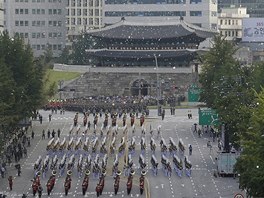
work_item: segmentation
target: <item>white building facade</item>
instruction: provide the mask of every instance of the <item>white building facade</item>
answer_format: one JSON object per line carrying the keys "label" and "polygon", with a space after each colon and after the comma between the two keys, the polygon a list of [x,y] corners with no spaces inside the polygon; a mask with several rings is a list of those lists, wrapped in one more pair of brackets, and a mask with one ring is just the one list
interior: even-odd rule
{"label": "white building facade", "polygon": [[249,14],[247,14],[247,8],[243,7],[239,7],[237,8],[233,6],[229,7],[231,8],[223,8],[219,14],[218,19],[218,29],[221,35],[227,40],[232,40],[241,39],[242,37],[242,22],[244,18],[249,18]]}
{"label": "white building facade", "polygon": [[90,29],[97,29],[102,27],[103,26],[102,22],[103,10],[102,12],[103,6],[102,0],[68,0],[66,8],[67,12],[66,17],[67,39],[67,44],[71,44],[76,38],[76,36],[80,35],[81,33],[86,31]]}
{"label": "white building facade", "polygon": [[0,34],[4,29],[4,13],[3,0],[0,0]]}
{"label": "white building facade", "polygon": [[135,1],[125,0],[106,0],[104,7],[104,13],[103,24],[112,24],[118,22],[123,17],[129,21],[156,21],[173,20],[178,19],[182,17],[186,22],[205,28],[213,29],[217,29],[217,0],[139,0]]}
{"label": "white building facade", "polygon": [[65,45],[66,35],[65,19],[66,11],[66,0],[4,0],[5,18],[5,28],[9,33],[11,37],[18,33],[23,39],[24,37],[25,42],[30,44],[33,50],[35,56],[39,56],[43,54],[47,48],[52,49],[53,54],[55,57],[59,56]]}

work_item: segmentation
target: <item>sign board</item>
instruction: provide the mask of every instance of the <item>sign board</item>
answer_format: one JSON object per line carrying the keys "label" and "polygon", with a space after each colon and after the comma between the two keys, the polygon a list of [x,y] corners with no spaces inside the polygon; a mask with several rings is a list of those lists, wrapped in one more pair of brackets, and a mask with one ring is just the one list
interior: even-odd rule
{"label": "sign board", "polygon": [[242,41],[245,42],[263,42],[264,40],[264,18],[244,18],[242,22]]}
{"label": "sign board", "polygon": [[195,85],[193,85],[189,88],[188,93],[188,102],[199,102],[200,95],[201,89]]}
{"label": "sign board", "polygon": [[219,122],[218,115],[215,110],[208,108],[204,109],[199,109],[199,125],[219,125]]}

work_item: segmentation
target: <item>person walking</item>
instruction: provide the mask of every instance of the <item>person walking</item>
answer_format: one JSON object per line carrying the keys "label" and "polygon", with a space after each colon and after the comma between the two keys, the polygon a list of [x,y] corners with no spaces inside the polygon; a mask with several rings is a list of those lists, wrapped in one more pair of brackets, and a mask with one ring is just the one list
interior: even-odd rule
{"label": "person walking", "polygon": [[49,122],[51,122],[51,119],[52,115],[50,113],[49,115]]}
{"label": "person walking", "polygon": [[11,176],[8,177],[9,187],[10,191],[12,191],[13,187],[13,177]]}
{"label": "person walking", "polygon": [[190,143],[189,148],[189,155],[192,155],[192,145]]}
{"label": "person walking", "polygon": [[43,128],[42,135],[42,140],[45,139],[45,130]]}

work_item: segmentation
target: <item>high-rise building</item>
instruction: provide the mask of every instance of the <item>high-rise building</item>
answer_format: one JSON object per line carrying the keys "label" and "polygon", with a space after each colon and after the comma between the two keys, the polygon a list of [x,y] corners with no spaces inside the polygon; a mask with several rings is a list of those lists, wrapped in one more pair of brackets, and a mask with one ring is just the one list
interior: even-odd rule
{"label": "high-rise building", "polygon": [[86,31],[90,29],[94,29],[101,28],[102,26],[102,13],[103,13],[102,9],[103,1],[101,0],[68,0],[67,3],[66,8],[67,12],[66,17],[67,39],[67,44],[71,44],[75,39],[75,37]]}
{"label": "high-rise building", "polygon": [[122,17],[129,21],[135,21],[140,22],[173,20],[175,19],[184,18],[185,21],[204,28],[215,29],[217,28],[217,0],[153,0],[105,0],[104,11],[104,15],[103,22],[106,24],[112,24],[118,22]]}
{"label": "high-rise building", "polygon": [[264,4],[263,0],[218,0],[218,7],[220,12],[221,8],[228,7],[230,7],[230,5],[234,5],[237,7],[246,7],[247,9],[247,14],[249,14],[251,18],[252,17],[263,17],[264,19]]}
{"label": "high-rise building", "polygon": [[232,40],[241,39],[242,37],[242,20],[245,18],[249,18],[249,16],[247,13],[247,8],[243,7],[236,7],[232,6],[228,8],[222,8],[221,11],[218,16],[218,31],[219,29],[221,35],[225,37],[226,40]]}
{"label": "high-rise building", "polygon": [[0,33],[3,31],[4,27],[4,11],[3,4],[3,0],[0,0]]}
{"label": "high-rise building", "polygon": [[66,35],[65,19],[66,13],[66,0],[4,0],[5,18],[5,28],[9,33],[11,37],[18,33],[27,42],[31,45],[35,56],[39,56],[44,53],[47,48],[52,49],[54,57],[58,56],[61,52],[65,45]]}

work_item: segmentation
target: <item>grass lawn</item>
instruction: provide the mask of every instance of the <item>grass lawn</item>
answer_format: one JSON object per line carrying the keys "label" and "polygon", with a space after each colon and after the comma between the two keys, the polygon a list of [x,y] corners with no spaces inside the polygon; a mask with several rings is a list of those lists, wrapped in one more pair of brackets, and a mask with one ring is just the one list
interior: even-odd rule
{"label": "grass lawn", "polygon": [[59,80],[61,80],[66,81],[71,80],[75,78],[76,78],[81,75],[81,73],[75,72],[69,72],[59,71],[55,71],[51,69],[48,69],[46,75],[46,79],[47,79],[45,83],[46,83],[45,86],[46,89],[55,82],[57,86],[59,82]]}

